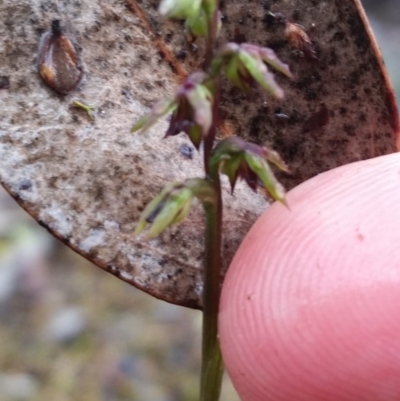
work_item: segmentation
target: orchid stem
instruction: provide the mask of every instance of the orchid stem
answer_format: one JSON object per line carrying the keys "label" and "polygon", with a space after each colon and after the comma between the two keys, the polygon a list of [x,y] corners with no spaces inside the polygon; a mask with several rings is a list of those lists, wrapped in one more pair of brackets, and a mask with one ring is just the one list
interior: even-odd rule
{"label": "orchid stem", "polygon": [[217,203],[204,205],[206,217],[206,250],[205,271],[203,295],[203,328],[202,351],[202,363],[200,397],[200,401],[218,401],[220,394],[222,382],[223,366],[221,352],[218,337],[218,315],[220,291],[221,242],[222,214],[222,206],[221,191],[218,177],[216,181],[213,182],[217,190]]}
{"label": "orchid stem", "polygon": [[[206,177],[212,184],[216,191],[216,202],[204,204],[206,219],[205,242],[205,253],[206,251],[204,274],[203,303],[202,361],[200,391],[200,401],[218,401],[220,396],[223,372],[223,364],[218,335],[218,318],[220,290],[221,247],[222,239],[222,200],[219,171],[210,171],[210,160],[215,139],[218,121],[220,81],[218,78],[214,90],[214,96],[212,112],[213,116],[212,126],[204,141],[204,165]],[[208,33],[207,46],[204,67],[205,72],[209,69],[213,58],[216,45],[219,13],[218,9],[219,1],[215,0],[214,9],[208,20]]]}

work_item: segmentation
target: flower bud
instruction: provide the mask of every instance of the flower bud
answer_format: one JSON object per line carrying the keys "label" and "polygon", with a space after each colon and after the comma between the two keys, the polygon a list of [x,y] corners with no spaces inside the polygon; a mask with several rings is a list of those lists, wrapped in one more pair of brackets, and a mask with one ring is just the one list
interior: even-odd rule
{"label": "flower bud", "polygon": [[150,240],[158,235],[168,227],[181,221],[185,218],[189,211],[193,198],[192,192],[181,184],[170,184],[155,198],[148,204],[142,214],[137,227],[135,231],[135,235],[139,235],[144,229],[147,223],[151,224],[151,225],[145,237],[146,240]]}
{"label": "flower bud", "polygon": [[159,13],[167,18],[184,19],[192,17],[198,13],[201,7],[202,0],[162,0],[159,6]]}
{"label": "flower bud", "polygon": [[197,72],[188,77],[178,90],[175,100],[177,107],[172,116],[169,127],[167,131],[166,136],[176,135],[183,131],[187,133],[194,146],[198,149],[202,140],[208,133],[212,124],[212,110],[213,96],[211,92],[204,83],[207,77],[203,72]]}
{"label": "flower bud", "polygon": [[147,224],[151,225],[145,237],[146,240],[150,240],[158,235],[167,228],[184,220],[188,215],[193,200],[196,196],[203,204],[211,204],[215,202],[216,196],[214,188],[211,183],[204,179],[196,178],[187,180],[183,183],[176,183],[170,184],[157,196],[147,205],[141,216],[137,227],[135,231],[135,235],[139,235],[143,231]]}
{"label": "flower bud", "polygon": [[150,113],[140,118],[138,122],[131,128],[131,132],[139,131],[144,132],[150,129],[152,125],[156,123],[158,119],[171,112],[177,107],[176,103],[174,99],[163,99],[154,104],[152,108]]}
{"label": "flower bud", "polygon": [[272,49],[260,47],[252,44],[244,43],[239,45],[235,43],[228,43],[222,47],[213,62],[211,70],[213,75],[218,74],[223,68],[229,80],[244,91],[249,93],[256,83],[278,99],[283,98],[283,91],[276,82],[273,75],[269,71],[265,63],[269,64],[279,72],[290,78],[293,78],[288,66],[280,60]]}
{"label": "flower bud", "polygon": [[241,177],[253,190],[257,189],[259,181],[261,181],[273,198],[285,204],[285,192],[283,187],[276,179],[268,163],[269,160],[283,170],[287,172],[287,167],[276,152],[252,143],[247,142],[238,137],[230,137],[221,141],[214,149],[210,162],[210,170],[214,171],[217,169],[228,176],[231,186],[233,192],[237,179]]}
{"label": "flower bud", "polygon": [[188,135],[194,146],[198,149],[202,140],[208,133],[212,124],[212,113],[213,95],[208,87],[206,86],[208,77],[204,72],[196,72],[187,77],[178,90],[173,99],[162,100],[156,103],[149,114],[143,117],[132,127],[131,132],[148,130],[159,118],[171,112],[173,113],[165,136],[173,136],[178,134],[184,132]]}

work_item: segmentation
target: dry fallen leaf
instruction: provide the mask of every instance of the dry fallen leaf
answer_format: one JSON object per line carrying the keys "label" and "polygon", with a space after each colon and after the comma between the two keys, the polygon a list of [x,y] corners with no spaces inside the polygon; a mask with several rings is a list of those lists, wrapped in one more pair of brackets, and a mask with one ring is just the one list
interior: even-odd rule
{"label": "dry fallen leaf", "polygon": [[[0,32],[2,40],[1,74],[10,84],[0,92],[0,181],[21,206],[61,241],[105,270],[155,296],[174,303],[195,308],[201,308],[203,241],[202,213],[199,206],[186,222],[147,244],[133,237],[136,222],[145,205],[166,183],[202,174],[201,156],[183,157],[179,149],[187,140],[183,136],[162,140],[166,127],[165,121],[158,124],[146,135],[132,135],[129,131],[132,124],[157,100],[171,94],[179,81],[200,62],[201,46],[190,45],[183,36],[181,24],[161,21],[156,11],[157,1],[59,2],[59,8],[42,6],[39,0],[7,1],[0,4]],[[396,139],[399,134],[399,124],[395,99],[378,50],[358,0],[319,2],[312,0],[262,2],[258,1],[225,0],[223,4],[224,25],[221,41],[253,42],[273,48],[282,60],[289,63],[296,78],[292,81],[276,76],[286,93],[286,101],[279,102],[260,92],[251,103],[236,89],[228,86],[223,95],[221,135],[236,134],[253,141],[271,146],[280,152],[294,174],[280,177],[289,188],[318,173],[346,163],[396,151]],[[52,20],[67,16],[70,20],[62,20],[82,48],[85,77],[79,90],[61,98],[42,83],[34,66],[40,34],[48,28]],[[225,269],[248,228],[269,204],[262,194],[255,195],[243,185],[239,185],[233,198],[226,189],[224,255]],[[289,43],[285,35],[285,24],[274,16],[281,13],[289,22],[301,25],[311,42],[317,58],[307,57]],[[91,121],[70,105],[76,100],[96,106],[95,121]]]}

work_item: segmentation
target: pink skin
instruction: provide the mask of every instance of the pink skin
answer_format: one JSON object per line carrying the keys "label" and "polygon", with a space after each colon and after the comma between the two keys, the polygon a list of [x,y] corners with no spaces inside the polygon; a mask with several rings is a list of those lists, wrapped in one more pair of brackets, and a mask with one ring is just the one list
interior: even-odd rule
{"label": "pink skin", "polygon": [[289,211],[276,202],[255,224],[239,249],[229,270],[223,287],[219,319],[221,344],[226,367],[242,401],[400,401],[400,153],[342,167],[320,175],[292,190],[288,195]]}

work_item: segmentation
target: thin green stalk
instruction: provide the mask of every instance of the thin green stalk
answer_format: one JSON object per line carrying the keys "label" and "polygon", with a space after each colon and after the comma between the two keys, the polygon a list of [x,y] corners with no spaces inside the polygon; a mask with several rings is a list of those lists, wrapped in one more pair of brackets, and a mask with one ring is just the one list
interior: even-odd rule
{"label": "thin green stalk", "polygon": [[[213,113],[213,121],[210,131],[204,141],[204,165],[206,176],[212,183],[216,189],[217,197],[217,203],[204,205],[206,218],[205,247],[206,252],[204,274],[203,303],[202,361],[200,392],[200,401],[218,401],[220,396],[223,371],[223,362],[218,337],[218,318],[220,290],[221,245],[222,239],[222,197],[218,171],[210,171],[210,158],[214,144],[218,120],[220,83],[218,78],[214,92]],[[204,70],[208,70],[211,64],[216,44],[218,25],[218,9],[219,1],[216,0],[214,11],[208,22],[209,26]]]}
{"label": "thin green stalk", "polygon": [[206,220],[205,240],[206,238],[205,251],[206,255],[205,259],[204,276],[203,301],[203,325],[202,358],[200,401],[218,401],[221,392],[223,369],[223,362],[218,337],[218,318],[220,290],[221,247],[222,241],[222,216],[223,210],[221,189],[218,169],[215,171],[210,170],[210,158],[216,132],[216,128],[218,123],[218,112],[220,84],[219,79],[216,85],[215,96],[213,107],[213,123],[209,133],[204,142],[204,149],[205,153],[204,158],[207,176],[214,186],[217,196],[217,203],[204,205]]}
{"label": "thin green stalk", "polygon": [[[200,394],[200,401],[218,401],[220,395],[222,382],[223,366],[222,357],[218,337],[218,318],[220,291],[221,246],[222,240],[222,197],[219,176],[219,171],[210,171],[209,166],[209,157],[205,157],[206,168],[207,175],[215,188],[217,196],[217,202],[213,204],[204,204],[206,221],[205,240],[205,264],[204,268],[203,309],[202,355],[202,364]],[[216,125],[218,111],[217,106],[213,112],[213,123],[209,135],[204,144],[206,149],[207,140],[215,137]],[[212,146],[209,147],[211,153]]]}
{"label": "thin green stalk", "polygon": [[210,170],[210,163],[209,163],[215,140],[217,127],[219,123],[219,112],[220,90],[221,83],[220,82],[220,77],[216,78],[214,93],[214,97],[212,109],[213,118],[212,125],[208,134],[205,138],[203,143],[204,147],[204,166],[207,179],[208,178],[212,181],[218,180],[217,190],[220,191],[219,184],[219,172],[212,173]]}
{"label": "thin green stalk", "polygon": [[[218,114],[219,102],[220,84],[220,80],[218,77],[217,80],[214,91],[213,112],[213,124],[209,132],[204,141],[204,166],[206,174],[206,178],[210,176],[209,165],[209,161],[214,144],[216,132],[216,128],[218,125]],[[214,9],[207,22],[208,24],[208,33],[204,66],[205,71],[209,70],[212,62],[217,41],[219,17],[219,0],[215,0]]]}
{"label": "thin green stalk", "polygon": [[207,70],[210,66],[213,58],[216,45],[217,36],[218,32],[219,18],[219,1],[217,0],[215,6],[213,14],[210,17],[208,21],[208,31],[206,51],[204,66],[204,70]]}
{"label": "thin green stalk", "polygon": [[221,352],[218,337],[218,315],[220,291],[221,242],[222,216],[222,203],[219,179],[217,174],[217,181],[213,181],[217,189],[218,197],[217,204],[205,205],[206,223],[206,253],[203,296],[203,328],[202,351],[202,363],[200,397],[200,401],[218,401],[220,394],[222,382],[223,366]]}

